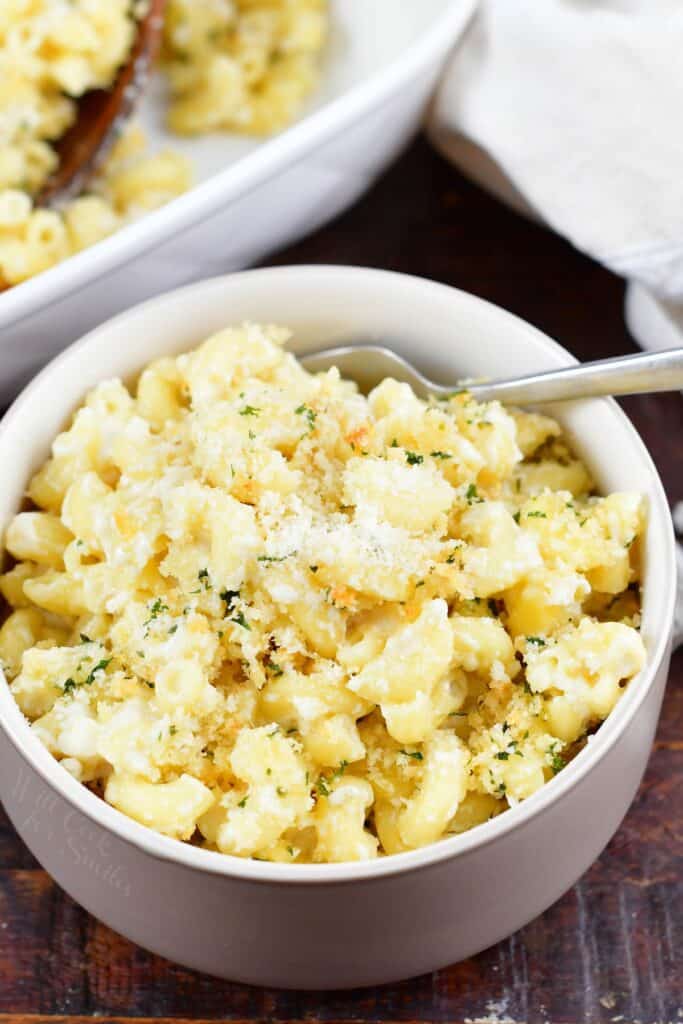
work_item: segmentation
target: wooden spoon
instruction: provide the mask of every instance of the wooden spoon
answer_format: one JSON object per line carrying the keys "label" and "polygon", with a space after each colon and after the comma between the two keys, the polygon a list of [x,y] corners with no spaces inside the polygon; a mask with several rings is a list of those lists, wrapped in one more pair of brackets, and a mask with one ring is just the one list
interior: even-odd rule
{"label": "wooden spoon", "polygon": [[36,205],[57,208],[67,201],[78,196],[105,158],[144,91],[151,66],[160,46],[166,0],[148,0],[148,11],[138,21],[137,33],[127,63],[121,67],[113,84],[109,89],[90,90],[79,99],[76,120],[55,145],[59,162],[56,169],[48,178],[35,198]]}

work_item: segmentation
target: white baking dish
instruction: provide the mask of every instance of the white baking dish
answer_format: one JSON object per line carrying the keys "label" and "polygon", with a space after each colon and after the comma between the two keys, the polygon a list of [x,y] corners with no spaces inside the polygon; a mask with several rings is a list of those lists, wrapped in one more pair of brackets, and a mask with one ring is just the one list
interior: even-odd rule
{"label": "white baking dish", "polygon": [[[585,749],[555,778],[525,802],[469,832],[419,850],[361,863],[304,865],[262,863],[205,851],[153,833],[100,800],[61,768],[31,730],[0,674],[0,796],[15,827],[40,862],[76,900],[113,928],[147,948],[189,966],[232,979],[295,988],[329,988],[385,982],[428,971],[477,952],[516,930],[551,904],[587,869],[615,832],[636,791],[648,759],[668,670],[675,584],[673,532],[665,495],[649,455],[627,418],[612,400],[586,400],[553,407],[602,489],[642,491],[650,505],[645,543],[642,634],[648,651],[647,664]],[[129,377],[155,357],[187,349],[224,325],[248,319],[287,324],[294,329],[293,349],[298,353],[359,340],[386,342],[436,380],[523,373],[572,363],[571,355],[523,321],[477,298],[432,282],[380,271],[339,267],[293,267],[252,271],[198,284],[153,300],[105,324],[58,358],[30,385],[0,425],[0,531],[21,504],[30,474],[44,461],[53,438],[89,387],[112,375]]]}
{"label": "white baking dish", "polygon": [[155,83],[140,115],[154,143],[182,149],[192,158],[198,184],[187,194],[95,246],[31,280],[0,295],[0,401],[8,399],[35,370],[70,341],[114,313],[163,290],[211,274],[244,267],[332,218],[360,195],[403,146],[415,130],[445,60],[472,11],[476,0],[332,0],[332,28],[320,86],[300,120],[280,135],[265,141],[218,135],[188,142],[164,134],[162,83]]}

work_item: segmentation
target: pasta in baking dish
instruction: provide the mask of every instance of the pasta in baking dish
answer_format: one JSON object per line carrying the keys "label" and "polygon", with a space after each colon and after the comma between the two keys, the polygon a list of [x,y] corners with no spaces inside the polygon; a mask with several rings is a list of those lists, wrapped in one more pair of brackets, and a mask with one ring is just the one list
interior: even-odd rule
{"label": "pasta in baking dish", "polygon": [[[34,208],[33,198],[58,163],[53,145],[75,121],[77,100],[90,89],[109,87],[128,57],[135,34],[136,16],[144,11],[144,3],[127,0],[0,0],[0,288],[18,284],[106,237],[130,221],[183,193],[192,184],[189,160],[175,152],[149,153],[139,127],[128,131],[86,193],[60,210]],[[161,68],[169,84],[168,127],[177,134],[194,135],[220,130],[265,134],[286,127],[317,82],[319,61],[327,29],[327,0],[169,0],[164,27],[164,52]]]}
{"label": "pasta in baking dish", "polygon": [[282,327],[248,324],[224,329],[187,354],[159,359],[144,370],[131,390],[115,379],[93,389],[28,486],[31,508],[19,513],[6,529],[5,546],[15,563],[0,578],[0,589],[11,609],[0,631],[0,655],[15,698],[40,739],[66,770],[126,815],[164,834],[228,854],[290,863],[358,860],[410,850],[476,826],[533,794],[564,766],[612,709],[646,660],[639,627],[639,539],[645,526],[645,504],[638,494],[595,495],[593,482],[552,418],[474,400],[465,390],[446,401],[420,401],[407,385],[387,378],[366,397],[335,370],[312,376],[283,348],[290,334]]}

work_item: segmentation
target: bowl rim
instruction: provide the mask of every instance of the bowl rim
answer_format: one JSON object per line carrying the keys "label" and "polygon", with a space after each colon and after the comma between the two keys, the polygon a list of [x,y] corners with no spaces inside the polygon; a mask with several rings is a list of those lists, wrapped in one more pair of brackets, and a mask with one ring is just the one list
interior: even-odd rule
{"label": "bowl rim", "polygon": [[382,67],[313,111],[307,112],[281,132],[263,141],[256,149],[189,188],[186,192],[94,244],[0,294],[0,328],[13,326],[50,305],[64,299],[120,267],[127,261],[141,256],[211,217],[215,211],[249,193],[346,130],[350,125],[387,102],[426,67],[443,61],[474,11],[476,0],[443,0],[443,9],[430,25],[426,25],[416,37]]}
{"label": "bowl rim", "polygon": [[[619,740],[650,691],[667,654],[671,636],[676,592],[675,541],[667,499],[657,470],[640,435],[613,398],[584,400],[607,403],[631,436],[634,455],[639,457],[652,476],[653,492],[650,510],[650,523],[657,519],[662,530],[662,560],[668,575],[662,582],[664,612],[656,642],[649,652],[646,666],[627,688],[619,702],[590,741],[559,774],[544,784],[536,793],[496,817],[468,831],[413,850],[367,861],[324,864],[289,864],[253,860],[202,849],[162,835],[124,815],[89,790],[62,768],[34,733],[13,697],[0,667],[0,730],[25,762],[76,811],[144,854],[202,872],[261,883],[298,884],[340,884],[362,882],[425,868],[484,847],[541,816],[579,784]],[[151,309],[180,301],[192,302],[213,288],[252,278],[306,277],[310,281],[342,275],[355,280],[379,280],[426,291],[472,307],[483,307],[504,325],[514,323],[529,332],[542,347],[566,365],[578,362],[567,350],[525,320],[495,304],[457,288],[422,277],[371,268],[330,264],[270,267],[213,277],[175,289],[136,305],[99,325],[56,356],[20,393],[0,423],[0,459],[7,429],[32,406],[33,394],[61,363],[88,349],[103,344],[111,327],[142,317]]]}

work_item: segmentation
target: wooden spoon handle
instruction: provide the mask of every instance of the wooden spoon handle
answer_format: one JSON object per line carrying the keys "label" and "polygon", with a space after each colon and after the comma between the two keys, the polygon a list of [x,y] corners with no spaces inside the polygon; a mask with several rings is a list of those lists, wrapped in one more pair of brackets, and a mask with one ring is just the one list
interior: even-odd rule
{"label": "wooden spoon handle", "polygon": [[144,91],[151,65],[158,52],[161,41],[166,0],[149,0],[148,11],[138,23],[137,34],[127,62],[121,68],[112,86],[108,89],[91,90],[79,100],[76,120],[55,145],[58,158],[57,168],[48,178],[35,199],[36,205],[57,207],[80,194],[105,158]]}

